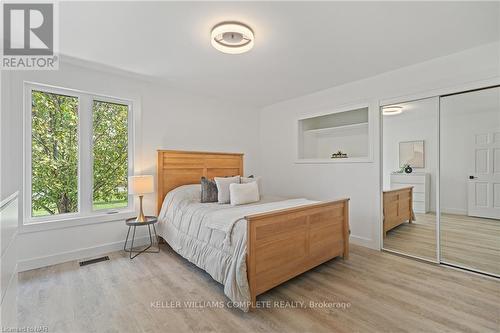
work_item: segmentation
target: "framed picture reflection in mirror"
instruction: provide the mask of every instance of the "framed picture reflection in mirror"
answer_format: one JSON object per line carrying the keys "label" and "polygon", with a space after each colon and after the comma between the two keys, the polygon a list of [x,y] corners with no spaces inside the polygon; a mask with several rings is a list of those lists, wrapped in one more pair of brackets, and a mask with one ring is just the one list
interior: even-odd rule
{"label": "framed picture reflection in mirror", "polygon": [[399,142],[399,163],[400,167],[409,164],[413,168],[425,168],[425,163],[424,140],[416,141]]}

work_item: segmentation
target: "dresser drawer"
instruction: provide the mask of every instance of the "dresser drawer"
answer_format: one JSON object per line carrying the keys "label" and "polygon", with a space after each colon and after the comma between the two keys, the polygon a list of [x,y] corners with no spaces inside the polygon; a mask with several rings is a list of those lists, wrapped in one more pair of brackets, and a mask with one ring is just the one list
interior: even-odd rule
{"label": "dresser drawer", "polygon": [[399,183],[404,183],[409,184],[407,183],[416,184],[424,184],[425,182],[425,176],[423,175],[393,175],[395,174],[391,175],[391,181]]}
{"label": "dresser drawer", "polygon": [[420,193],[424,193],[425,191],[425,185],[423,184],[419,184],[403,183],[399,183],[391,182],[391,189],[397,189],[405,187],[413,187],[413,192],[414,194],[420,192]]}

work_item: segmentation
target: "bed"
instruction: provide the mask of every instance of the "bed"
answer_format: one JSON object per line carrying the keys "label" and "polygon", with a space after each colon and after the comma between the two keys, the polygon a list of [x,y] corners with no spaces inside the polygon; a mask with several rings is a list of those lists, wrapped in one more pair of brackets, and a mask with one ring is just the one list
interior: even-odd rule
{"label": "bed", "polygon": [[385,191],[383,193],[383,226],[384,236],[386,236],[387,232],[391,230],[405,222],[411,223],[415,220],[413,210],[413,186]]}
{"label": "bed", "polygon": [[326,202],[316,202],[304,199],[292,199],[276,201],[264,198],[257,203],[239,206],[222,205],[217,203],[200,203],[200,180],[202,176],[209,178],[243,175],[243,154],[159,150],[157,157],[157,205],[159,221],[158,234],[179,254],[206,271],[217,281],[224,285],[224,293],[234,302],[233,306],[237,306],[246,311],[255,306],[258,295],[312,268],[338,256],[347,259],[349,254],[349,199]]}

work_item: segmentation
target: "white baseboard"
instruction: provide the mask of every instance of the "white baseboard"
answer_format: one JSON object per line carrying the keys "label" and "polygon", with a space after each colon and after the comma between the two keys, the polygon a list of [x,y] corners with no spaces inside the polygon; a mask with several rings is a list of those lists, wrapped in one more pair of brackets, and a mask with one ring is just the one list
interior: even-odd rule
{"label": "white baseboard", "polygon": [[445,214],[462,215],[467,215],[467,210],[451,208],[443,208],[442,207],[441,212]]}
{"label": "white baseboard", "polygon": [[[18,263],[18,272],[20,272],[58,264],[70,261],[83,259],[103,255],[112,252],[122,250],[125,240],[117,242],[109,243],[93,247],[79,249],[71,251],[63,252],[47,256],[31,258],[32,259],[20,260]],[[361,246],[367,247],[373,249],[378,249],[378,247],[373,240],[368,238],[354,235],[350,235],[350,243]],[[134,245],[141,246],[145,245],[149,243],[149,236],[143,236],[145,237],[138,238],[134,241]]]}
{"label": "white baseboard", "polygon": [[[125,240],[122,241],[114,242],[87,248],[83,248],[71,251],[63,252],[47,256],[31,258],[32,259],[20,260],[18,263],[18,272],[21,272],[29,270],[53,265],[75,260],[79,260],[102,255],[119,250],[123,250]],[[134,239],[134,246],[142,246],[149,243],[150,240],[148,236]]]}
{"label": "white baseboard", "polygon": [[349,239],[350,241],[350,243],[361,246],[373,249],[379,250],[379,248],[377,244],[375,244],[375,241],[369,238],[353,235],[351,234]]}

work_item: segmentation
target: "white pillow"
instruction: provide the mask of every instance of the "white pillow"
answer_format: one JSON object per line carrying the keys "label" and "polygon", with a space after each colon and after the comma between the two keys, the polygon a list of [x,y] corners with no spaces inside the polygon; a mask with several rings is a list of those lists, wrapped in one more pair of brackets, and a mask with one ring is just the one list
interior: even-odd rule
{"label": "white pillow", "polygon": [[260,199],[259,191],[257,182],[256,181],[244,184],[236,184],[234,183],[229,185],[230,193],[230,201],[231,205],[239,205],[251,203],[259,201]]}
{"label": "white pillow", "polygon": [[259,190],[259,194],[262,193],[262,184],[261,177],[241,177],[241,183],[243,184],[253,182],[257,182]]}
{"label": "white pillow", "polygon": [[216,182],[218,193],[218,203],[223,204],[231,203],[230,202],[230,192],[229,190],[230,184],[239,184],[240,182],[240,176],[236,176],[234,177],[214,177],[215,182]]}

